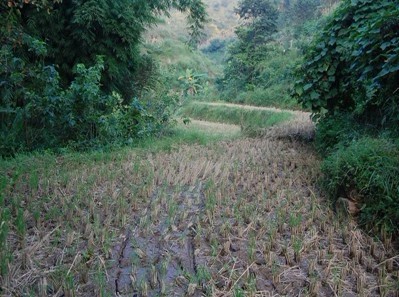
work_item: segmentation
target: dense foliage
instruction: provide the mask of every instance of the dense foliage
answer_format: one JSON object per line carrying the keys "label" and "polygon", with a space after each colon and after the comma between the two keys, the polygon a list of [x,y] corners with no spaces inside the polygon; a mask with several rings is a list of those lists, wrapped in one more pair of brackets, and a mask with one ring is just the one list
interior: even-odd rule
{"label": "dense foliage", "polygon": [[397,125],[399,119],[398,114],[398,101],[399,95],[397,91],[399,78],[399,8],[396,1],[372,1],[361,0],[357,1],[345,1],[331,18],[312,50],[306,56],[306,61],[300,74],[302,78],[297,81],[295,89],[297,96],[304,106],[312,108],[314,112],[319,113],[324,110],[329,113],[340,112],[354,112],[368,121],[375,121],[375,125],[383,125],[388,122]]}
{"label": "dense foliage", "polygon": [[397,1],[389,0],[378,1],[362,0],[345,0],[339,7],[329,20],[324,29],[305,58],[306,61],[299,72],[293,95],[307,108],[311,108],[317,120],[317,129],[316,142],[320,151],[328,157],[323,168],[328,182],[328,191],[333,199],[350,196],[350,192],[354,189],[361,194],[362,200],[358,201],[362,206],[361,218],[364,222],[388,227],[392,230],[398,230],[396,224],[398,215],[396,211],[399,207],[399,180],[397,170],[391,166],[398,167],[399,101],[399,8]]}
{"label": "dense foliage", "polygon": [[[150,108],[143,92],[157,85],[156,64],[151,57],[140,53],[141,37],[145,29],[156,22],[158,14],[165,13],[173,7],[188,12],[188,21],[193,45],[199,40],[203,23],[206,19],[205,7],[200,0],[110,1],[106,0],[96,1],[67,0],[59,1],[3,1],[0,5],[0,38],[1,42],[0,63],[0,114],[1,120],[0,135],[1,141],[0,154],[8,155],[20,150],[63,146],[72,142],[80,144],[108,142],[118,139],[125,142],[139,135],[158,128],[167,121],[167,102],[174,101],[167,94],[162,98],[155,96]],[[152,127],[148,127],[149,122],[153,123]],[[109,132],[113,137],[109,138]]]}
{"label": "dense foliage", "polygon": [[375,139],[367,137],[363,137],[347,146],[341,145],[329,156],[325,160],[322,168],[328,177],[324,181],[325,188],[330,196],[336,199],[342,197],[351,199],[354,203],[359,203],[361,207],[360,218],[360,222],[369,225],[371,224],[385,229],[390,232],[398,230],[397,222],[399,221],[399,146],[386,138],[379,138]]}
{"label": "dense foliage", "polygon": [[[241,24],[236,31],[237,40],[228,48],[226,62],[223,76],[219,81],[219,88],[222,92],[222,98],[229,101],[254,105],[275,106],[289,108],[297,107],[296,101],[290,97],[290,90],[294,82],[294,70],[302,61],[303,52],[307,51],[307,45],[310,41],[314,31],[323,19],[323,9],[335,1],[305,0],[286,1],[248,0],[240,2],[236,11],[241,20]],[[217,44],[211,43],[210,48],[214,49]]]}
{"label": "dense foliage", "polygon": [[263,61],[268,52],[267,45],[272,39],[272,34],[277,32],[277,23],[278,13],[276,8],[267,0],[244,0],[239,3],[239,7],[235,10],[244,23],[236,29],[237,41],[230,47],[224,74],[224,79],[227,84],[231,84],[235,88],[241,89],[250,88],[250,86],[255,84],[256,79],[260,73],[258,64]]}

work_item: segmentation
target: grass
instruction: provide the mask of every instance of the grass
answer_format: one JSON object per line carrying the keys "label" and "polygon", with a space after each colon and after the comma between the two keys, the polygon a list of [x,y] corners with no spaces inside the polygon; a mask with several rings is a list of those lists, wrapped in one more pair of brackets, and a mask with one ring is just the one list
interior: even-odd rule
{"label": "grass", "polygon": [[204,125],[195,121],[187,124],[188,125],[180,124],[170,130],[167,134],[160,137],[152,137],[140,140],[138,143],[133,146],[133,150],[143,153],[151,152],[156,153],[162,151],[171,151],[178,148],[183,145],[193,145],[197,144],[202,145],[207,145],[213,142],[235,138],[240,134],[236,131],[232,131],[229,133],[220,133],[216,130],[211,131]]}
{"label": "grass", "polygon": [[8,183],[15,183],[20,176],[29,173],[28,185],[33,190],[39,186],[39,181],[38,172],[48,172],[53,168],[59,166],[65,166],[69,170],[75,169],[79,167],[83,164],[89,163],[93,164],[97,163],[118,162],[129,157],[130,154],[139,155],[151,153],[170,152],[184,145],[207,145],[214,142],[231,139],[235,138],[239,136],[239,131],[235,129],[226,132],[225,127],[221,125],[218,129],[224,129],[223,132],[213,129],[205,124],[197,121],[186,124],[179,123],[164,134],[160,136],[153,136],[141,139],[137,139],[135,143],[125,147],[100,151],[95,151],[84,153],[77,153],[66,149],[63,154],[59,155],[46,151],[21,154],[12,159],[0,159],[0,170],[5,173],[12,172],[11,175],[4,174],[0,179],[0,190],[4,190]]}
{"label": "grass", "polygon": [[184,116],[196,119],[214,122],[218,122],[237,125],[244,129],[252,128],[255,129],[266,128],[288,120],[292,117],[292,114],[287,112],[280,112],[268,110],[244,109],[238,107],[224,106],[210,106],[206,104],[202,104],[197,102],[192,102],[182,108],[181,114]]}
{"label": "grass", "polygon": [[[228,102],[251,105],[258,106],[264,106],[268,107],[273,106],[273,107],[300,110],[302,109],[295,100],[293,100],[290,94],[290,87],[286,85],[291,83],[283,82],[277,84],[277,83],[267,88],[256,88],[252,91],[243,91],[239,93],[235,96],[231,96],[227,91],[223,98]],[[275,95],[278,94],[278,96]]]}
{"label": "grass", "polygon": [[[379,242],[363,233],[350,218],[341,223],[314,186],[320,175],[320,162],[310,147],[303,143],[279,137],[245,138],[217,142],[221,135],[215,129],[197,131],[201,124],[192,122],[194,132],[185,126],[178,126],[176,133],[157,140],[138,142],[136,147],[107,152],[62,155],[40,154],[25,155],[1,163],[1,200],[0,228],[2,272],[0,276],[0,294],[6,296],[44,296],[48,295],[81,296],[133,296],[179,296],[204,294],[208,296],[314,296],[321,292],[326,295],[396,296],[398,261],[391,241]],[[186,145],[202,143],[213,145]]]}
{"label": "grass", "polygon": [[[180,75],[184,75],[186,69],[191,69],[195,73],[206,73],[209,77],[213,77],[220,72],[220,66],[216,65],[207,57],[201,52],[197,50],[190,49],[187,44],[180,40],[176,40],[168,38],[164,38],[161,42],[144,44],[147,52],[167,70],[164,71],[177,72],[176,80]],[[165,73],[166,75],[170,75],[169,73]]]}

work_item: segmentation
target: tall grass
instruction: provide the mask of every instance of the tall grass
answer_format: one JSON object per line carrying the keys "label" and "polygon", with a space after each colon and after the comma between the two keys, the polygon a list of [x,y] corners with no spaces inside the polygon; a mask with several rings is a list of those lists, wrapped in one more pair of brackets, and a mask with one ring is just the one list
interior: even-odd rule
{"label": "tall grass", "polygon": [[228,98],[228,92],[223,97],[226,101],[234,103],[244,104],[257,106],[261,106],[281,108],[298,110],[302,109],[296,101],[291,98],[290,93],[290,87],[282,83],[273,85],[267,88],[260,87],[255,89],[251,91],[247,91],[239,92],[236,96],[232,96]]}

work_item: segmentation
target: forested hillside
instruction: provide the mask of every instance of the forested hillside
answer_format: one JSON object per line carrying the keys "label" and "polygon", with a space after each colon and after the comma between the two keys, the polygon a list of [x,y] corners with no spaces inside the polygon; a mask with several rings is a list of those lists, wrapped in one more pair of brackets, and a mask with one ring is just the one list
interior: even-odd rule
{"label": "forested hillside", "polygon": [[306,296],[367,296],[398,297],[399,286],[399,6],[396,0],[79,0],[3,0],[0,6],[0,296],[106,297],[205,296],[213,297]]}

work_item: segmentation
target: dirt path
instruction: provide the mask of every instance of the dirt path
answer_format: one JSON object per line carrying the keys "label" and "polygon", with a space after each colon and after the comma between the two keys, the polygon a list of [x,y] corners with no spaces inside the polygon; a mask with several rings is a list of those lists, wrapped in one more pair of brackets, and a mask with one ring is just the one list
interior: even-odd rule
{"label": "dirt path", "polygon": [[[276,126],[271,127],[267,129],[262,129],[264,136],[268,136],[277,135],[289,137],[300,137],[309,140],[314,137],[314,124],[310,119],[311,114],[307,112],[273,108],[234,104],[219,102],[201,102],[199,101],[194,103],[212,106],[223,106],[239,108],[250,110],[264,110],[276,112],[286,112],[292,114],[293,118],[288,122],[284,122]],[[229,138],[237,136],[242,132],[241,127],[237,125],[213,122],[191,119],[191,123],[188,125],[183,127],[187,130],[191,129],[204,132],[205,134],[218,135],[224,138]]]}
{"label": "dirt path", "polygon": [[[213,106],[222,106],[238,108],[250,110],[263,110],[277,112],[284,112],[292,114],[293,118],[289,122],[285,122],[276,126],[264,130],[265,134],[270,135],[282,134],[286,136],[303,136],[307,139],[313,138],[314,130],[314,123],[310,119],[311,113],[307,112],[291,110],[287,109],[280,109],[272,107],[262,107],[246,105],[234,104],[222,102],[210,102],[196,101],[195,104]],[[218,124],[210,124],[215,125],[215,129],[219,129]]]}

